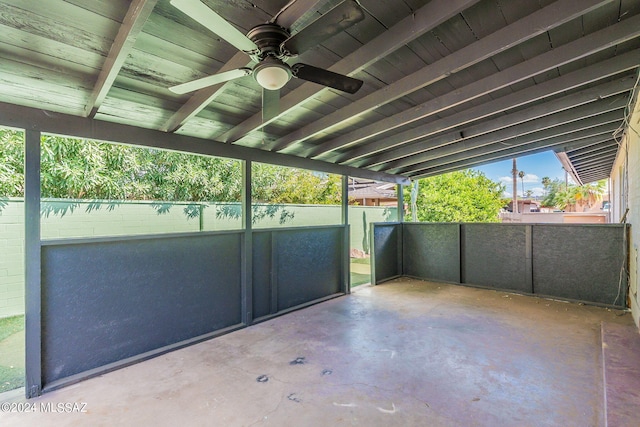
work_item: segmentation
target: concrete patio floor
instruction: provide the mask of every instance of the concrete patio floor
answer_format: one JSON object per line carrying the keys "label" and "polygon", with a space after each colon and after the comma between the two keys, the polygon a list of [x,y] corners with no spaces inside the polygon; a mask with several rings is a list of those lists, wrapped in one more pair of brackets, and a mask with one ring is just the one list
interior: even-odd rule
{"label": "concrete patio floor", "polygon": [[601,331],[601,323],[632,325],[631,315],[621,311],[446,284],[400,279],[374,287],[362,287],[350,295],[332,300],[46,394],[29,404],[76,404],[81,413],[0,413],[1,426],[146,426],[337,426],[605,426]]}

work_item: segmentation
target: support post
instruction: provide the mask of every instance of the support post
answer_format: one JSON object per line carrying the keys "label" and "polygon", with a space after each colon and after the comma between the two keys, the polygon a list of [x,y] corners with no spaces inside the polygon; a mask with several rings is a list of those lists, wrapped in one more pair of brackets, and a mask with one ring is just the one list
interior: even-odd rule
{"label": "support post", "polygon": [[242,247],[242,286],[241,290],[242,294],[242,322],[247,326],[253,322],[253,314],[252,310],[253,304],[253,295],[252,274],[253,270],[252,259],[253,253],[252,244],[253,242],[252,229],[252,164],[251,160],[247,160],[242,163],[242,180],[243,184],[242,199],[242,216],[244,231],[244,243]]}
{"label": "support post", "polygon": [[25,250],[25,349],[26,385],[25,390],[26,398],[31,398],[39,396],[42,390],[41,329],[41,248],[40,223],[40,145],[41,135],[40,131],[26,130],[25,135]]}
{"label": "support post", "polygon": [[350,279],[350,237],[349,216],[348,193],[348,189],[349,177],[343,174],[342,179],[342,195],[341,199],[342,217],[342,223],[344,227],[343,240],[343,292],[349,295],[351,286]]}
{"label": "support post", "polygon": [[[398,226],[399,230],[398,235],[397,267],[398,275],[402,275],[404,271],[403,262],[404,255],[403,252],[403,231],[404,225],[403,225],[405,213],[404,210],[404,203],[403,184],[397,184],[397,204],[398,217],[397,219],[399,224]],[[373,234],[373,228],[372,231]]]}
{"label": "support post", "polygon": [[401,184],[397,184],[397,191],[396,189],[397,195],[397,222],[404,222],[404,206],[403,185]]}

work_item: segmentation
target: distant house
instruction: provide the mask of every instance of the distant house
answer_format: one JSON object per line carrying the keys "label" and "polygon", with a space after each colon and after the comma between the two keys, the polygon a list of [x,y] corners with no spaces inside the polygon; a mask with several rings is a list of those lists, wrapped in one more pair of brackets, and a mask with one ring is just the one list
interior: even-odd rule
{"label": "distant house", "polygon": [[396,189],[396,184],[384,183],[371,180],[357,179],[351,179],[349,183],[349,189],[348,196],[350,205],[369,206],[396,206],[397,202]]}
{"label": "distant house", "polygon": [[603,224],[609,222],[608,213],[603,207],[603,203],[596,203],[592,209],[580,211],[561,211],[554,207],[542,206],[540,202],[533,200],[518,200],[518,214],[511,212],[512,202],[508,206],[508,212],[501,212],[500,215],[501,222],[507,223],[590,223]]}
{"label": "distant house", "polygon": [[[527,199],[517,199],[518,209],[517,213],[540,212],[540,202],[535,200]],[[508,212],[513,212],[513,201],[510,201],[507,208]]]}

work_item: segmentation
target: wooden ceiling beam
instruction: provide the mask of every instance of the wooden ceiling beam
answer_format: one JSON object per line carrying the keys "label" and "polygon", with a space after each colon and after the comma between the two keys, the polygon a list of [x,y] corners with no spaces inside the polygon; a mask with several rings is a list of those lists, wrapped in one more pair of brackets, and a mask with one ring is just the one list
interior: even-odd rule
{"label": "wooden ceiling beam", "polygon": [[413,180],[455,171],[479,166],[504,160],[513,158],[515,156],[521,156],[535,154],[551,150],[562,150],[565,145],[578,145],[582,143],[589,144],[596,142],[601,142],[610,137],[610,132],[605,132],[579,139],[562,138],[540,141],[495,152],[486,154],[482,156],[449,164],[440,168],[436,168],[427,170],[416,171],[409,176]]}
{"label": "wooden ceiling beam", "polygon": [[[333,72],[350,76],[358,72],[403,46],[478,2],[480,0],[433,0],[414,13],[339,61],[328,69]],[[261,113],[257,113],[221,136],[220,139],[226,142],[235,142],[241,139],[247,134],[259,129],[301,105],[313,96],[328,89],[322,88],[316,84],[307,82],[280,99],[280,113],[269,121],[263,122]]]}
{"label": "wooden ceiling beam", "polygon": [[126,59],[133,47],[144,25],[158,1],[159,0],[133,0],[130,5],[122,24],[113,42],[89,99],[85,107],[85,116],[90,117],[94,117],[112,86]]}
{"label": "wooden ceiling beam", "polygon": [[[544,82],[540,84],[517,91],[496,99],[437,120],[388,136],[379,138],[362,145],[331,158],[331,160],[359,167],[364,166],[371,166],[382,162],[394,160],[410,153],[415,154],[420,151],[422,146],[417,144],[417,141],[423,141],[432,136],[470,124],[527,104],[537,102],[549,97],[587,85],[636,68],[640,62],[640,51],[635,50]],[[620,84],[619,88],[624,89],[634,77],[629,76],[620,78],[614,85]],[[604,94],[613,94],[613,86],[608,86],[599,85]],[[587,89],[585,94],[590,93],[593,89]],[[376,157],[370,157],[377,153]]]}
{"label": "wooden ceiling beam", "polygon": [[[282,150],[295,143],[302,142],[319,134],[329,132],[334,127],[427,86],[444,79],[451,74],[467,68],[520,43],[530,39],[609,1],[610,0],[590,0],[578,3],[571,0],[560,0],[451,54],[429,65],[356,101],[345,107],[334,112],[287,135],[276,142],[275,151]],[[348,138],[337,138],[319,145],[304,154],[313,157],[347,145],[351,142]]]}
{"label": "wooden ceiling beam", "polygon": [[[599,151],[603,148],[603,145],[594,145],[588,146],[583,146],[571,149],[566,151],[568,156],[572,157],[571,158],[583,156],[590,155]],[[610,139],[613,141],[613,138]]]}
{"label": "wooden ceiling beam", "polygon": [[[527,129],[522,129],[521,135],[517,129],[512,130],[508,129],[460,143],[456,143],[438,150],[434,150],[432,156],[425,161],[414,163],[408,166],[399,168],[382,168],[386,171],[401,171],[401,173],[408,173],[413,170],[429,167],[435,167],[481,155],[491,152],[539,140],[554,138],[572,133],[576,134],[576,138],[580,137],[580,131],[619,122],[623,119],[620,113],[624,106],[617,102],[616,109],[606,110],[600,114],[596,106],[583,107],[554,115],[552,124],[540,123],[545,120],[539,120]],[[537,123],[538,129],[534,128]]]}
{"label": "wooden ceiling beam", "polygon": [[[419,159],[431,156],[431,151],[447,144],[454,140],[465,140],[527,123],[545,117],[549,117],[549,125],[553,120],[552,115],[607,98],[611,101],[615,101],[612,96],[622,94],[622,99],[626,99],[626,93],[632,89],[635,82],[634,77],[628,77],[610,82],[541,104],[537,104],[532,107],[482,122],[473,126],[433,138],[417,141],[394,150],[385,151],[365,162],[358,163],[356,167],[371,167],[379,165],[386,168],[394,168],[407,166]],[[523,132],[523,128],[517,128]]]}
{"label": "wooden ceiling beam", "polygon": [[463,152],[458,152],[453,154],[416,164],[409,167],[403,168],[405,176],[412,176],[423,171],[446,171],[450,164],[462,162],[469,162],[484,158],[506,150],[515,150],[520,149],[529,144],[541,144],[535,147],[545,147],[559,144],[599,135],[607,135],[609,139],[612,133],[622,121],[619,112],[613,111],[597,116],[587,118],[526,135],[475,148],[469,148]]}
{"label": "wooden ceiling beam", "polygon": [[576,169],[591,169],[600,165],[604,163],[608,163],[613,160],[614,160],[617,154],[618,150],[618,146],[609,146],[609,148],[600,152],[597,157],[583,160],[571,158],[572,163]]}
{"label": "wooden ceiling beam", "polygon": [[[304,155],[315,158],[321,158],[328,155],[331,151],[358,143],[425,118],[535,76],[542,73],[588,56],[640,36],[640,16],[636,16],[630,18],[566,44],[470,84],[412,108],[358,129],[318,145],[309,150]],[[454,56],[463,49],[446,57],[442,61]],[[420,84],[419,80],[413,83]]]}

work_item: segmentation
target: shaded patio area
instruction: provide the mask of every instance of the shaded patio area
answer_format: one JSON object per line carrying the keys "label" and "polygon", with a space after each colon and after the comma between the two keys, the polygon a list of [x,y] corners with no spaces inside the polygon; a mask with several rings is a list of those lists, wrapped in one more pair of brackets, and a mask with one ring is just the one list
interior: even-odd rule
{"label": "shaded patio area", "polygon": [[4,426],[103,424],[108,425],[160,424],[249,426],[378,425],[488,426],[505,425],[534,426],[569,426],[606,425],[601,325],[632,326],[629,312],[495,291],[402,278],[373,287],[361,287],[355,292],[277,318],[60,389],[30,400],[29,404],[86,403],[83,413],[54,413],[2,414]]}

